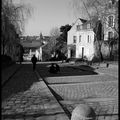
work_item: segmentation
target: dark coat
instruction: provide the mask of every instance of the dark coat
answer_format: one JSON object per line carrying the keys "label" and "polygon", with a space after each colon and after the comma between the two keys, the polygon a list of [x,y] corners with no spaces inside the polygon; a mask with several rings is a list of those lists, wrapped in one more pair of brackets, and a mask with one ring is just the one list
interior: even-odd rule
{"label": "dark coat", "polygon": [[37,59],[34,55],[31,60],[33,64],[36,64],[37,60]]}

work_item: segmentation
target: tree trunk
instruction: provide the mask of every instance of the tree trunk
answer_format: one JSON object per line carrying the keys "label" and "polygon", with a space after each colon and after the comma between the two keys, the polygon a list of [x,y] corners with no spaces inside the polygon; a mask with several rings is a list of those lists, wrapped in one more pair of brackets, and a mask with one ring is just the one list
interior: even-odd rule
{"label": "tree trunk", "polygon": [[102,63],[104,59],[102,53],[100,49],[99,53],[100,51],[100,60]]}
{"label": "tree trunk", "polygon": [[4,56],[4,51],[5,47],[3,42],[2,49],[2,53]]}
{"label": "tree trunk", "polygon": [[95,46],[96,44],[97,55],[98,55],[100,60],[98,61],[101,62],[104,60],[101,49],[102,43],[100,41],[96,41]]}
{"label": "tree trunk", "polygon": [[4,56],[5,52],[5,49],[4,51],[5,47],[4,38],[2,38],[2,50],[1,48],[2,52],[1,52]]}
{"label": "tree trunk", "polygon": [[112,59],[113,61],[113,57],[112,53],[113,49],[113,45],[109,46],[110,48],[109,47],[110,52],[109,50],[110,54],[109,56],[111,61]]}

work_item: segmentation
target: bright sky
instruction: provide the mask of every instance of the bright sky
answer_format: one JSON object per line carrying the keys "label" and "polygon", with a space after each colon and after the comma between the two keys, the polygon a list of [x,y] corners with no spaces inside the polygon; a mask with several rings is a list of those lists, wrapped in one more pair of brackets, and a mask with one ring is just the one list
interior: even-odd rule
{"label": "bright sky", "polygon": [[41,31],[43,35],[49,35],[51,29],[55,27],[59,27],[58,28],[63,25],[70,24],[71,24],[78,18],[75,18],[72,12],[70,5],[70,0],[23,0],[21,1],[27,4],[30,4],[33,8],[33,15],[28,20],[28,21],[25,26],[25,34],[23,35],[39,35]]}

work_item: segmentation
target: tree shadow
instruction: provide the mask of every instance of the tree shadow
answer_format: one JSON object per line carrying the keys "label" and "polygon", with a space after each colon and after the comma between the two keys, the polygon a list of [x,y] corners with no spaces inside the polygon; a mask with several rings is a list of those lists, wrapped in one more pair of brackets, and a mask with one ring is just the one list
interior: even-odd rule
{"label": "tree shadow", "polygon": [[37,67],[37,71],[41,74],[42,74],[43,79],[44,78],[49,77],[55,77],[70,76],[79,76],[92,75],[96,75],[99,73],[95,72],[95,70],[92,66],[84,65],[78,65],[80,66],[72,65],[66,65],[58,64],[60,68],[60,72],[56,73],[50,73],[49,70],[50,64],[39,65],[38,63]]}
{"label": "tree shadow", "polygon": [[32,68],[32,63],[31,65],[29,64],[23,64],[20,69],[20,70],[16,72],[17,73],[13,75],[2,88],[1,91],[2,91],[1,94],[2,101],[4,101],[6,99],[15,95],[23,93],[25,91],[29,90],[32,85],[37,82],[39,82],[38,78],[37,77],[33,71]]}

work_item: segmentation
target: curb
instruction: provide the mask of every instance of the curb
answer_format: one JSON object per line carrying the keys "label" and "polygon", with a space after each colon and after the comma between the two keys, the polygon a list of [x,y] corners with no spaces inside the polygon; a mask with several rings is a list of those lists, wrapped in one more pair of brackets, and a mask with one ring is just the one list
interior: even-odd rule
{"label": "curb", "polygon": [[70,116],[68,116],[68,113],[67,115],[61,104],[57,99],[53,93],[51,89],[47,84],[47,83],[44,79],[43,77],[42,79],[42,75],[41,77],[37,71],[35,71],[36,74],[39,80],[39,81],[44,82],[46,87],[48,88],[50,92],[53,96],[57,102],[60,106],[61,108],[64,112],[68,120],[70,120]]}

